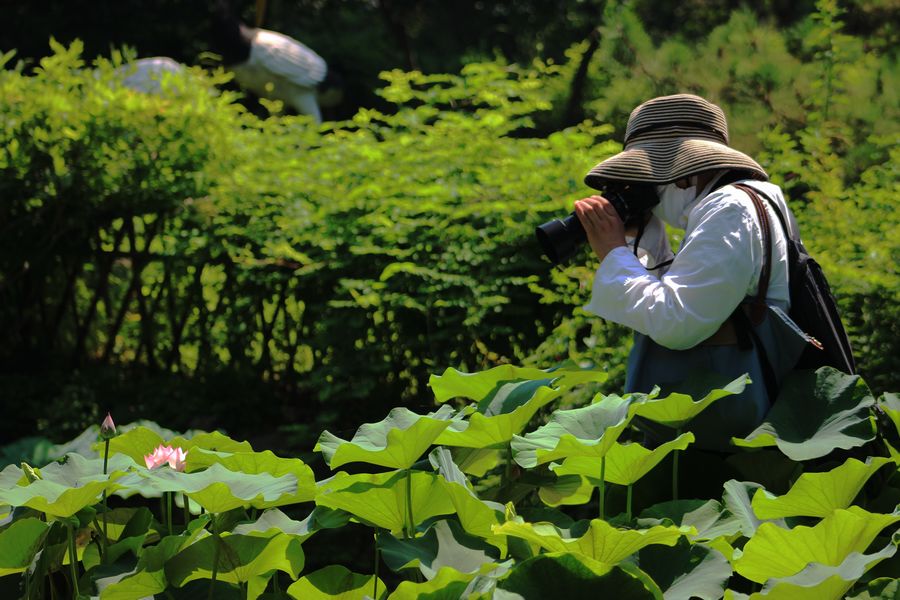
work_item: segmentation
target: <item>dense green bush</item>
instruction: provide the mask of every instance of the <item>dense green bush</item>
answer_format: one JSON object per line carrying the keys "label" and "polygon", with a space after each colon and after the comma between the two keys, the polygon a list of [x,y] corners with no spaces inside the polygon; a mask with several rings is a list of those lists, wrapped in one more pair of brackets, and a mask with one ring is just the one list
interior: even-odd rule
{"label": "dense green bush", "polygon": [[[566,212],[586,190],[580,178],[597,161],[615,152],[630,108],[649,96],[683,90],[704,94],[726,107],[735,145],[754,154],[789,195],[808,245],[825,266],[842,305],[866,378],[876,391],[898,388],[898,252],[893,194],[896,190],[897,73],[895,56],[842,32],[840,12],[824,1],[812,18],[781,32],[740,11],[698,43],[672,38],[656,45],[627,5],[609,4],[595,55],[586,43],[570,49],[568,63],[517,67],[498,62],[469,64],[458,76],[389,72],[381,96],[395,109],[389,114],[362,109],[353,119],[316,128],[307,120],[277,116],[260,121],[233,103],[234,95],[215,91],[224,75],[194,71],[171,81],[164,95],[143,95],[123,87],[115,71],[122,56],[86,68],[77,46],[55,48],[32,76],[11,68],[0,73],[0,328],[5,334],[1,388],[4,404],[31,399],[4,423],[2,435],[14,437],[35,427],[55,437],[82,429],[101,409],[128,404],[130,419],[158,413],[174,426],[272,431],[271,421],[297,423],[296,436],[331,424],[340,413],[370,419],[395,402],[421,405],[427,374],[448,364],[470,370],[512,360],[544,366],[570,359],[608,369],[613,390],[621,385],[629,332],[582,313],[594,265],[588,258],[565,270],[550,270],[532,239],[533,225]],[[593,119],[545,137],[535,133],[558,121],[580,64],[589,59],[586,105]],[[255,411],[241,410],[252,397]],[[194,409],[210,404],[215,414]]]}

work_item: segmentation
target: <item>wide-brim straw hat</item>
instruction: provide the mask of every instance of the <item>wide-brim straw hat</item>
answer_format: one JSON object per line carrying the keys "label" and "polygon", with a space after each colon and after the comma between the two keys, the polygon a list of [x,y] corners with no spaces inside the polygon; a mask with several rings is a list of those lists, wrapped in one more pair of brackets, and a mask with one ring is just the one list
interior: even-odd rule
{"label": "wide-brim straw hat", "polygon": [[709,170],[735,169],[747,172],[748,178],[766,180],[768,176],[761,166],[746,154],[729,147],[727,122],[724,112],[716,105],[700,97],[688,93],[658,97],[643,103],[632,111],[627,125],[623,151],[599,163],[585,176],[585,184],[596,189],[602,189],[608,180],[621,180],[663,184],[673,182],[688,176]]}

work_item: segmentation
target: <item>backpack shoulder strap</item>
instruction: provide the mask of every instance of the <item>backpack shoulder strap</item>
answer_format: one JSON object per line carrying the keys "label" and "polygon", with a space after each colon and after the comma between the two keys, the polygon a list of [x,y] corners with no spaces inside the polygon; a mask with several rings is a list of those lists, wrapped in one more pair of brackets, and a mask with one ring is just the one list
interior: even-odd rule
{"label": "backpack shoulder strap", "polygon": [[[760,321],[765,313],[766,299],[771,276],[772,244],[769,217],[762,199],[757,191],[748,185],[740,183],[734,183],[733,185],[748,194],[752,201],[760,222],[760,226],[763,239],[763,259],[758,286],[757,294],[751,306],[751,320],[756,323]],[[779,212],[779,219],[784,223],[783,218]]]}

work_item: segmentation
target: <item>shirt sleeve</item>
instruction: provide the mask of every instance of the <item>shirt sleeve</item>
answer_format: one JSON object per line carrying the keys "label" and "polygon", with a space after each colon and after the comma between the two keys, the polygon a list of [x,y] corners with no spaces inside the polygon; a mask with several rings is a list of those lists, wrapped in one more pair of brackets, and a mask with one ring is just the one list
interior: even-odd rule
{"label": "shirt sleeve", "polygon": [[761,249],[754,240],[759,234],[752,218],[735,198],[715,191],[691,213],[687,229],[689,233],[668,271],[661,276],[647,270],[626,247],[616,248],[605,257],[595,275],[590,302],[585,306],[585,310],[627,326],[650,337],[662,346],[677,350],[690,348],[712,335],[729,316],[753,286]]}

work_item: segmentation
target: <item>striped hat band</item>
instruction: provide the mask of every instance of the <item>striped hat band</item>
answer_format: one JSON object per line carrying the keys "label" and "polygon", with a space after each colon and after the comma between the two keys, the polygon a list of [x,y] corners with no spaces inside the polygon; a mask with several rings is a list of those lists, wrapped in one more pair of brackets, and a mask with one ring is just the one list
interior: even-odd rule
{"label": "striped hat band", "polygon": [[729,147],[727,123],[724,113],[719,107],[700,97],[688,94],[680,94],[652,99],[640,105],[631,113],[626,130],[624,148],[622,152],[598,164],[585,177],[585,184],[601,190],[609,180],[624,180],[657,183],[668,183],[706,170],[733,169],[746,171],[748,177],[764,180],[768,178],[762,167],[747,155]]}

